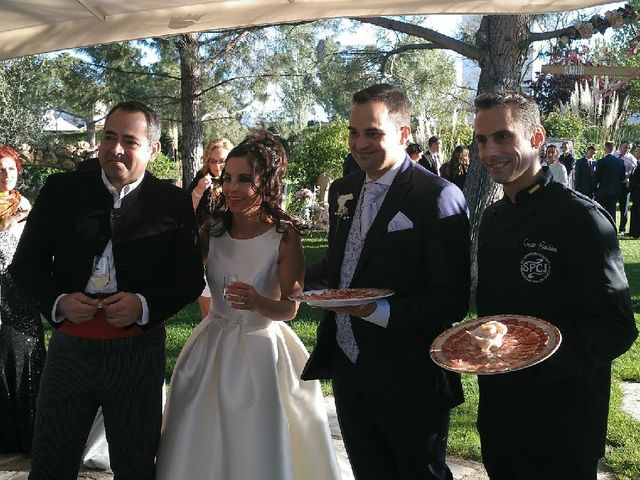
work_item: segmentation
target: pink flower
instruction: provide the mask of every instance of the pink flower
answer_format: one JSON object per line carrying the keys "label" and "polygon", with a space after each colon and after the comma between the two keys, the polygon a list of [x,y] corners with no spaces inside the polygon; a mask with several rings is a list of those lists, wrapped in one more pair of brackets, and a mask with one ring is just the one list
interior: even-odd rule
{"label": "pink flower", "polygon": [[313,194],[311,190],[304,188],[295,192],[294,196],[298,199],[307,199],[312,198]]}

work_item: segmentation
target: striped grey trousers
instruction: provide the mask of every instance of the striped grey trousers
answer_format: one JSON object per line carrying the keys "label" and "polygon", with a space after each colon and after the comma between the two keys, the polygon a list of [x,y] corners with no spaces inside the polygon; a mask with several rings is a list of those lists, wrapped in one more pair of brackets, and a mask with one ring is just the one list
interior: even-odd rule
{"label": "striped grey trousers", "polygon": [[29,480],[76,480],[84,447],[98,408],[102,406],[112,468],[115,480],[153,480],[155,476],[155,459],[161,428],[162,404],[162,388],[166,362],[164,325],[141,335],[119,339],[87,339],[70,336],[58,331],[54,332],[50,342],[38,397]]}

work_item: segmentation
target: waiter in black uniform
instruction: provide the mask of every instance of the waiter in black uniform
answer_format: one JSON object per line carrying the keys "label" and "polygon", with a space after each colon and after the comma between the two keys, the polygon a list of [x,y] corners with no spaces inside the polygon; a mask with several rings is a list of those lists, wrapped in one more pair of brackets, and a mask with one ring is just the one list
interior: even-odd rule
{"label": "waiter in black uniform", "polygon": [[545,140],[545,131],[540,122],[538,106],[530,99],[515,92],[499,92],[476,97],[475,137],[481,161],[494,181],[504,186],[504,197],[485,210],[479,234],[477,304],[478,315],[511,314],[529,315],[545,319],[559,328],[563,339],[559,350],[544,362],[523,370],[505,374],[479,377],[480,394],[478,420],[483,460],[491,480],[596,480],[597,461],[604,455],[611,376],[611,361],[630,348],[637,334],[626,276],[614,224],[603,208],[585,196],[552,181],[549,172],[538,162],[538,150]]}

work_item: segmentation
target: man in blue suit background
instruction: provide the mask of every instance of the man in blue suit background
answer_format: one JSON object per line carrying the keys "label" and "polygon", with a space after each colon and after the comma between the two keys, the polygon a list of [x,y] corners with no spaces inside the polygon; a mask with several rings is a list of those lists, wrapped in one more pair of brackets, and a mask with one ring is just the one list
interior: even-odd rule
{"label": "man in blue suit background", "polygon": [[595,176],[596,180],[596,185],[595,200],[602,205],[611,216],[615,224],[616,214],[616,205],[621,194],[625,177],[625,168],[624,161],[620,158],[613,155],[615,144],[608,140],[605,144],[605,157],[601,158],[597,163]]}
{"label": "man in blue suit background", "polygon": [[589,146],[586,151],[585,155],[576,162],[575,169],[575,183],[574,181],[575,190],[593,199],[595,192],[595,178],[596,162],[594,158],[596,151],[595,146]]}

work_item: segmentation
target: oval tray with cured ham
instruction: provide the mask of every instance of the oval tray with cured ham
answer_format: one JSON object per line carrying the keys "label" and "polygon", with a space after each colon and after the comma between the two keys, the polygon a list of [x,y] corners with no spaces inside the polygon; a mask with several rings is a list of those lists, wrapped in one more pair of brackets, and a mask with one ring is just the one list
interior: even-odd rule
{"label": "oval tray with cured ham", "polygon": [[344,288],[342,289],[333,289],[311,290],[295,295],[291,295],[288,299],[307,303],[313,307],[334,307],[360,305],[372,302],[378,299],[388,297],[394,294],[394,291],[389,289],[365,288]]}
{"label": "oval tray with cured ham", "polygon": [[[497,315],[488,317],[481,317],[469,322],[458,324],[439,335],[431,345],[430,354],[432,360],[443,368],[454,371],[481,375],[505,373],[523,369],[541,362],[553,354],[558,348],[562,339],[560,331],[554,325],[538,318],[520,315]],[[491,320],[506,325],[508,329],[499,348],[493,348],[487,352],[483,352],[478,344],[468,332]]]}

